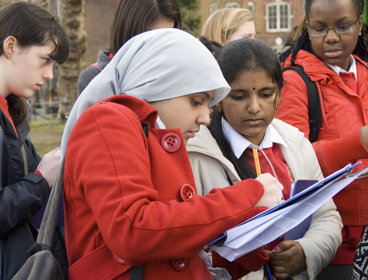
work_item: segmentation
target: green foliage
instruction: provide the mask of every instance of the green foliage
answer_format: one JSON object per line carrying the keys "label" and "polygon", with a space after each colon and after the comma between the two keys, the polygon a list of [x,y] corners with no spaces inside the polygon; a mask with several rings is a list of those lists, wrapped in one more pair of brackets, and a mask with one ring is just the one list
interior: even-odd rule
{"label": "green foliage", "polygon": [[199,30],[201,22],[201,17],[199,9],[199,2],[196,0],[177,0],[178,5],[179,5],[182,16],[182,20],[183,22],[184,28],[187,28],[193,35],[198,36],[199,34]]}

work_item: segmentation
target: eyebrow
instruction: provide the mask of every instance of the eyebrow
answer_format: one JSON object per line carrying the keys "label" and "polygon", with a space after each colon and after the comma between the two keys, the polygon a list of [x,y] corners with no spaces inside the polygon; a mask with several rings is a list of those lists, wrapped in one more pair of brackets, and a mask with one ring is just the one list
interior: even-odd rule
{"label": "eyebrow", "polygon": [[[344,21],[349,20],[349,18],[345,16],[342,16],[344,17],[338,19],[337,21],[336,19],[336,23],[340,24],[340,23]],[[326,24],[325,20],[324,19],[320,20],[318,19],[313,22],[315,24]]]}
{"label": "eyebrow", "polygon": [[[248,92],[249,90],[250,89],[245,89],[239,88],[233,89],[232,87],[231,91],[234,92]],[[266,86],[259,89],[260,90],[272,90],[278,87],[276,86]]]}
{"label": "eyebrow", "polygon": [[213,99],[215,97],[211,97],[208,92],[199,92],[196,94],[201,94],[205,95],[205,98],[209,100]]}
{"label": "eyebrow", "polygon": [[246,92],[249,90],[243,89],[233,89],[232,87],[231,92],[237,92],[235,93],[242,92]]}

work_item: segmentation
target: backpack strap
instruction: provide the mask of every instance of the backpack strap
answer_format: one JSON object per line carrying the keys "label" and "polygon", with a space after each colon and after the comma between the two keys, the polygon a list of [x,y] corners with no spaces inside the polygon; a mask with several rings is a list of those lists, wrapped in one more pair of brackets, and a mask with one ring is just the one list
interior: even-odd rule
{"label": "backpack strap", "polygon": [[91,64],[89,67],[94,67],[100,70],[100,71],[104,70],[96,63]]}
{"label": "backpack strap", "polygon": [[367,62],[366,61],[364,62],[362,61],[356,57],[354,57],[355,61],[362,65],[364,67],[368,70],[368,67],[366,65]]}
{"label": "backpack strap", "polygon": [[[88,67],[92,67],[96,68],[100,71],[101,71],[104,69],[100,66],[99,66],[97,62],[92,64]],[[108,57],[110,60],[115,56],[111,53],[109,53],[108,56]]]}
{"label": "backpack strap", "polygon": [[308,96],[308,111],[309,125],[310,129],[309,138],[310,142],[314,142],[318,139],[319,131],[321,125],[322,119],[322,114],[321,105],[317,88],[316,83],[311,80],[309,76],[305,73],[303,67],[298,65],[295,65],[283,68],[283,71],[288,70],[293,70],[297,72],[302,78],[307,88]]}

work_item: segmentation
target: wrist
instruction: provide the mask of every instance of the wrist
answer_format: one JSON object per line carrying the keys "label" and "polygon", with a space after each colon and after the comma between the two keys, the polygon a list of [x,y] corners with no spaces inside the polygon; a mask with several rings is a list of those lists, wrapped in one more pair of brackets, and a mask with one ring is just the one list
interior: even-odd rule
{"label": "wrist", "polygon": [[37,169],[34,171],[34,173],[39,175],[43,177],[44,177],[42,173]]}

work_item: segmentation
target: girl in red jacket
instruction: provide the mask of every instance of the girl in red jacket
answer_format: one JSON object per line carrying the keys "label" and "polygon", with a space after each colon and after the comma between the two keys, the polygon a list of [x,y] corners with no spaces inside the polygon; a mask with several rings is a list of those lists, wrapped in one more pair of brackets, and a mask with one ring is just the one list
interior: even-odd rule
{"label": "girl in red jacket", "polygon": [[[318,90],[322,113],[322,121],[317,139],[313,144],[322,170],[325,176],[330,174],[350,162],[361,161],[360,169],[368,166],[368,94],[368,71],[367,67],[368,55],[364,42],[364,29],[362,17],[363,9],[363,1],[357,0],[306,0],[305,5],[307,28],[288,52],[282,55],[283,66],[299,65],[303,67],[305,72],[316,85]],[[344,227],[342,231],[343,237],[343,242],[327,270],[321,275],[319,279],[349,279],[351,275],[354,254],[362,234],[363,226],[368,224],[368,206],[366,202],[368,198],[367,179],[359,179],[335,196],[334,200],[342,217]],[[299,128],[308,137],[310,130],[308,119],[308,98],[306,85],[297,72],[287,69],[284,73],[285,84],[282,90],[282,95],[276,116],[281,119]]]}
{"label": "girl in red jacket", "polygon": [[[281,201],[280,185],[276,184],[274,179],[263,187],[260,182],[270,179],[261,177],[244,181],[225,189],[215,189],[207,196],[197,196],[193,176],[185,146],[186,141],[197,133],[200,125],[209,123],[209,108],[222,99],[228,92],[229,88],[215,59],[203,44],[186,32],[170,28],[150,31],[134,37],[125,44],[101,73],[92,80],[73,108],[65,129],[62,146],[66,154],[64,181],[66,243],[70,266],[69,273],[70,279],[127,279],[132,276],[147,279],[212,279],[206,265],[197,254],[203,247],[222,233],[263,209]],[[234,263],[244,274],[263,265],[267,258],[263,250],[259,249]]]}

